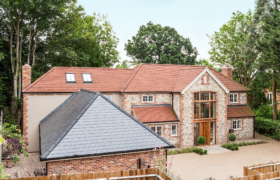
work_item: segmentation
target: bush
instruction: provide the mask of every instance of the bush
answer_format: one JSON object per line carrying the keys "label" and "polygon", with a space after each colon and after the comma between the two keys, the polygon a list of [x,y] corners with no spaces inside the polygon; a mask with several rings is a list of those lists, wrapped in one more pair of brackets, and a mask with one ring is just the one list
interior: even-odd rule
{"label": "bush", "polygon": [[256,117],[255,120],[255,128],[256,132],[257,132],[266,136],[268,136],[274,139],[279,140],[280,140],[280,121],[278,120],[266,119],[262,117]]}
{"label": "bush", "polygon": [[234,134],[230,134],[229,137],[230,142],[231,141],[235,141],[236,140],[236,136]]}
{"label": "bush", "polygon": [[267,104],[261,104],[263,105],[259,106],[260,107],[256,110],[255,111],[256,116],[265,118],[272,119],[273,117],[273,110],[271,105]]}
{"label": "bush", "polygon": [[233,147],[229,148],[233,151],[236,149]]}
{"label": "bush", "polygon": [[235,146],[235,150],[238,150],[238,146]]}
{"label": "bush", "polygon": [[207,154],[207,150],[204,150],[204,153]]}
{"label": "bush", "polygon": [[226,148],[229,149],[231,149],[231,144],[226,144]]}
{"label": "bush", "polygon": [[200,136],[197,138],[197,142],[201,145],[204,145],[206,142],[206,138],[202,136]]}

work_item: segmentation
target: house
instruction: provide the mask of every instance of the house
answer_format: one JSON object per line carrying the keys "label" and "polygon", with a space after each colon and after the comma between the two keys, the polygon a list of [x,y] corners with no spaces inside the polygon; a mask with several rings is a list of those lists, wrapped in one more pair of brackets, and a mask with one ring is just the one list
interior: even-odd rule
{"label": "house", "polygon": [[[265,95],[268,100],[269,104],[272,105],[273,103],[273,95],[271,91],[267,89],[265,91]],[[280,110],[280,104],[278,103],[280,100],[280,94],[277,90],[276,95],[277,109]]]}
{"label": "house", "polygon": [[164,150],[164,157],[166,157],[168,148],[175,148],[172,144],[160,136],[129,114],[106,97],[100,93],[84,90],[79,90],[68,98],[40,122],[39,130],[40,136],[40,161],[47,161],[47,171],[48,175],[57,174],[65,174],[84,173],[114,170],[127,170],[139,168],[146,168],[153,160],[154,153],[153,148],[162,146]]}
{"label": "house", "polygon": [[247,105],[247,93],[251,90],[232,80],[232,69],[227,66],[223,68],[221,73],[209,67],[204,66],[188,65],[150,64],[141,64],[132,69],[104,68],[78,67],[54,67],[36,81],[31,84],[30,70],[30,66],[26,65],[22,66],[23,112],[23,132],[25,139],[29,142],[28,151],[33,152],[39,151],[39,122],[52,111],[75,92],[81,89],[100,92],[128,113],[136,118],[170,142],[178,147],[189,147],[197,145],[196,138],[201,135],[206,137],[206,144],[210,145],[223,143],[228,141],[228,134],[232,128],[238,139],[249,139],[254,137],[254,119],[255,115],[251,109]]}

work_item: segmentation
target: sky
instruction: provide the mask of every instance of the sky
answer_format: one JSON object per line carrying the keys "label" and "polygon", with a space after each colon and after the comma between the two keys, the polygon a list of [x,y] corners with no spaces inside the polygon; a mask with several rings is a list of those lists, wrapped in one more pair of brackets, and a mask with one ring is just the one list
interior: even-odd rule
{"label": "sky", "polygon": [[121,61],[131,59],[126,56],[126,52],[124,49],[124,44],[131,38],[136,35],[141,25],[146,25],[150,20],[155,24],[160,24],[163,26],[169,26],[175,28],[179,34],[186,38],[189,38],[193,46],[197,48],[199,54],[197,59],[204,58],[208,59],[209,57],[208,51],[210,50],[209,39],[206,34],[211,35],[216,31],[231,18],[233,12],[240,11],[245,14],[250,9],[253,11],[255,7],[255,0],[78,0],[78,4],[82,5],[88,15],[92,15],[94,12],[106,15],[108,15],[108,20],[113,27],[113,29],[116,33],[117,38],[119,38],[119,43],[117,49],[120,53]]}

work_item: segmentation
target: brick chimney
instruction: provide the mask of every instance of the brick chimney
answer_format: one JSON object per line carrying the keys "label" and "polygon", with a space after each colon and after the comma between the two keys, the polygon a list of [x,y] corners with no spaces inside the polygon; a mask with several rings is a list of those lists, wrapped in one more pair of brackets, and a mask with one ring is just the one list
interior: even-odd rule
{"label": "brick chimney", "polygon": [[31,84],[31,66],[28,64],[24,64],[26,65],[22,66],[22,90],[24,89]]}
{"label": "brick chimney", "polygon": [[222,72],[221,73],[229,78],[233,79],[232,78],[232,68],[228,66],[226,66],[222,68]]}

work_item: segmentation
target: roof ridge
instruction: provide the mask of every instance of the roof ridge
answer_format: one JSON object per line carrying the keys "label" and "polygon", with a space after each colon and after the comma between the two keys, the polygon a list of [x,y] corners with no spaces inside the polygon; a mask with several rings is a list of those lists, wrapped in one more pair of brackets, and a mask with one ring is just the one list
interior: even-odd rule
{"label": "roof ridge", "polygon": [[56,68],[75,68],[79,69],[77,68],[84,69],[82,68],[87,69],[99,69],[114,70],[134,70],[131,68],[115,68],[111,67],[113,68],[109,67],[73,67],[59,66],[53,66]]}
{"label": "roof ridge", "polygon": [[230,80],[238,84],[239,85],[240,85],[246,89],[250,91],[250,89],[239,83],[235,81],[231,78],[228,77],[224,75],[218,71],[210,67],[209,66],[210,69],[220,74]]}
{"label": "roof ridge", "polygon": [[[82,113],[79,113],[75,119],[66,129],[62,134],[62,136],[59,136],[57,140],[54,142],[55,146],[51,146],[46,152],[43,156],[44,157],[43,159],[47,157],[59,144],[61,141],[70,131],[78,121],[91,105],[97,98],[101,93],[97,92],[96,94],[89,102],[81,112]],[[87,90],[83,90],[83,91],[88,92]],[[76,95],[78,94],[77,92]],[[58,141],[57,143],[55,142]],[[45,155],[46,154],[47,152],[47,155]],[[41,158],[41,154],[40,157]]]}
{"label": "roof ridge", "polygon": [[148,63],[142,63],[140,64],[153,65],[157,65],[170,66],[184,66],[187,67],[185,66],[195,67],[193,66],[198,67],[207,67],[203,65],[191,65],[177,64],[162,64]]}
{"label": "roof ridge", "polygon": [[123,89],[121,89],[121,92],[123,92],[127,87],[132,80],[135,76],[139,70],[143,65],[142,62],[141,64],[137,66],[134,70],[134,72],[128,80],[126,84],[125,84]]}
{"label": "roof ridge", "polygon": [[55,69],[56,69],[56,67],[52,67],[51,69],[39,78],[24,89],[23,88],[22,92],[26,92],[28,90],[41,80],[49,74]]}

